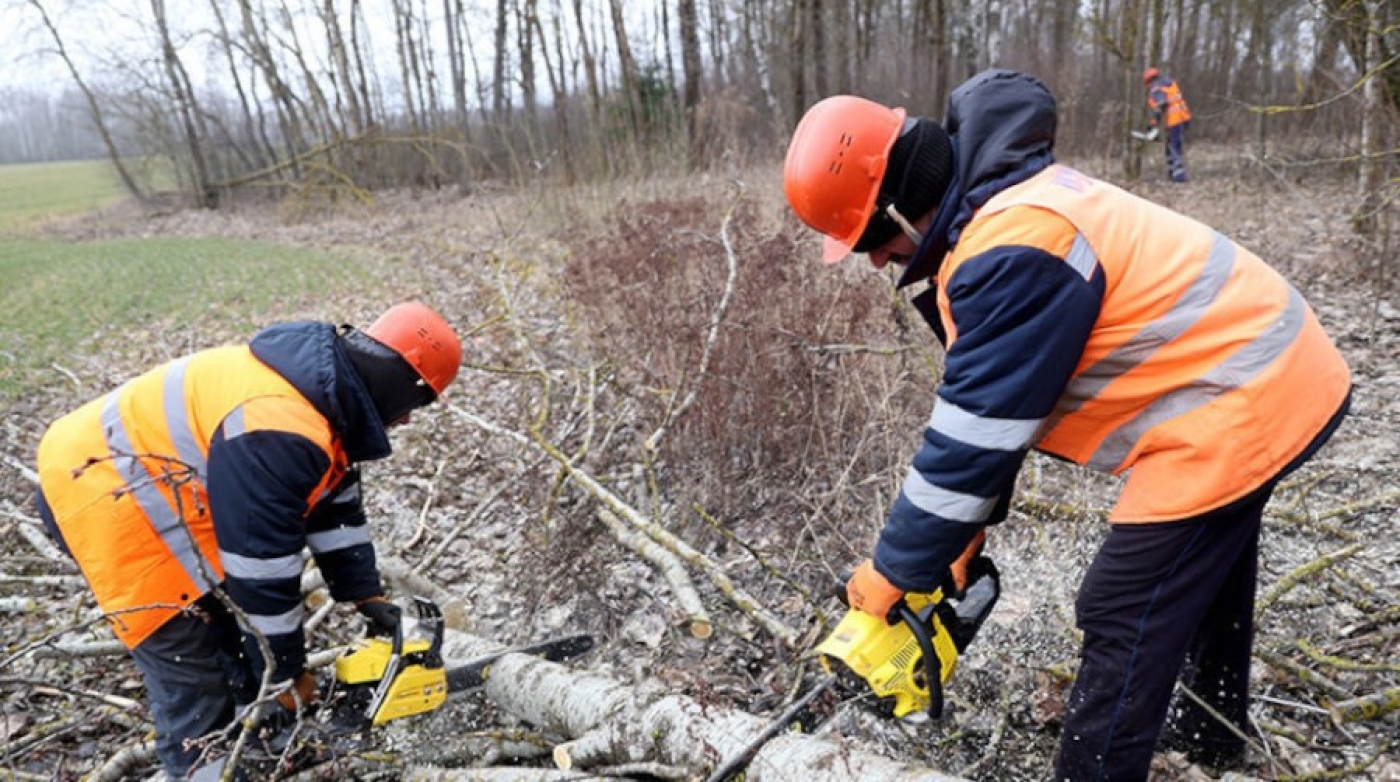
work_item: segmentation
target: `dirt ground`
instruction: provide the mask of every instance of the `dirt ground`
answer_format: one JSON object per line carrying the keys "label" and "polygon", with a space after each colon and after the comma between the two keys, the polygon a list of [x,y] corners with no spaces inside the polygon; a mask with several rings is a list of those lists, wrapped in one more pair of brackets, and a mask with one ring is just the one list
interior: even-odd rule
{"label": "dirt ground", "polygon": [[[472,334],[465,369],[448,402],[395,435],[395,457],[366,469],[372,524],[380,550],[415,566],[458,601],[456,617],[471,631],[512,645],[575,630],[595,633],[600,647],[576,664],[626,681],[653,680],[708,703],[772,714],[813,670],[807,653],[841,609],[829,596],[840,574],[868,553],[932,404],[938,356],[924,330],[890,294],[890,281],[858,258],[824,268],[816,240],[785,213],[773,169],[604,188],[385,194],[373,206],[238,206],[226,210],[140,215],[126,208],[48,228],[75,241],[129,235],[228,236],[376,254],[384,259],[383,288],[267,316],[359,322],[399,297],[423,297]],[[1349,182],[1261,173],[1206,156],[1189,186],[1142,182],[1131,189],[1210,223],[1271,261],[1304,293],[1353,366],[1353,412],[1327,448],[1278,490],[1267,517],[1262,556],[1252,716],[1257,730],[1245,774],[1263,779],[1400,780],[1400,719],[1393,708],[1400,677],[1400,535],[1400,299],[1393,248],[1356,239],[1348,227]],[[1004,579],[1002,601],[950,682],[948,715],[939,722],[890,722],[849,704],[825,729],[870,750],[979,780],[1045,777],[1055,752],[1067,683],[1077,661],[1072,602],[1078,581],[1101,538],[1119,482],[1033,456],[1022,473],[1018,504],[988,545]],[[70,385],[55,382],[13,405],[0,419],[0,597],[33,595],[41,605],[27,614],[5,613],[5,666],[0,668],[0,766],[20,779],[74,779],[139,738],[145,724],[95,709],[74,718],[78,689],[141,699],[136,670],[119,657],[77,658],[15,653],[37,642],[102,640],[106,629],[76,629],[93,608],[80,587],[36,585],[17,577],[75,572],[40,556],[16,533],[34,490],[23,472],[46,422],[84,400]],[[646,516],[691,543],[798,635],[797,645],[784,646],[697,569],[691,573],[716,631],[707,641],[693,637],[670,584],[598,523],[596,499],[561,477],[557,464],[539,452],[473,425],[453,407],[518,433],[537,432]],[[398,767],[417,763],[470,764],[451,748],[463,725],[511,724],[484,703],[455,704],[393,741]],[[81,363],[86,388],[110,388],[159,357],[158,333],[133,335],[130,348]],[[1160,780],[1209,779],[1215,773],[1163,752],[1153,773]],[[1357,720],[1343,706],[1388,691],[1391,713]],[[312,640],[332,646],[356,631],[353,619],[337,615]],[[706,339],[720,304],[728,306],[703,373]],[[1113,171],[1087,161],[1084,170],[1113,179]],[[208,344],[242,337],[217,333]]]}

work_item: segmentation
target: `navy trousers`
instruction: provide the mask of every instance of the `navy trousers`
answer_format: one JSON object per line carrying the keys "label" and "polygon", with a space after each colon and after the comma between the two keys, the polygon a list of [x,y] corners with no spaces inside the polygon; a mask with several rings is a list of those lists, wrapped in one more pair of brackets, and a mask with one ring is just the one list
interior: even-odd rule
{"label": "navy trousers", "polygon": [[1187,182],[1187,176],[1184,146],[1184,135],[1189,122],[1168,127],[1165,142],[1165,152],[1167,169],[1171,181],[1179,183]]}
{"label": "navy trousers", "polygon": [[[232,723],[235,712],[235,696],[240,703],[250,702],[257,689],[250,669],[236,653],[241,644],[235,618],[210,594],[195,603],[200,610],[178,613],[131,651],[131,656],[142,674],[155,728],[156,755],[171,780],[184,778],[200,755],[200,748],[185,744]],[[72,556],[54,519],[52,508],[40,490],[36,495],[36,506],[47,533],[64,552]]]}
{"label": "navy trousers", "polygon": [[[1177,678],[1243,733],[1246,723],[1260,527],[1263,511],[1273,489],[1272,483],[1229,506],[1195,518],[1163,523],[1114,525],[1082,582],[1076,603],[1077,624],[1084,634],[1079,671],[1071,693],[1055,771],[1057,780],[1117,782],[1147,779],[1154,748],[1167,718]],[[1240,736],[1186,698],[1173,710],[1173,732],[1216,756],[1244,749]]]}

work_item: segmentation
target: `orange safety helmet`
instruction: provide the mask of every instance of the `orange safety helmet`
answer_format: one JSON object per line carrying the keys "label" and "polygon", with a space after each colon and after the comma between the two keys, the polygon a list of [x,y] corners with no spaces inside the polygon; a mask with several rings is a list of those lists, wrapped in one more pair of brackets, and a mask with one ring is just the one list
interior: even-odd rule
{"label": "orange safety helmet", "polygon": [[1147,67],[1142,76],[1142,80],[1144,84],[1149,82],[1158,76],[1160,72],[1158,68],[1154,67]]}
{"label": "orange safety helmet", "polygon": [[810,227],[826,235],[823,250],[823,262],[830,264],[841,260],[852,251],[871,219],[892,148],[905,122],[907,112],[902,108],[891,108],[850,94],[825,98],[809,109],[794,132],[784,164],[784,188],[788,201],[799,218]]}
{"label": "orange safety helmet", "polygon": [[406,302],[394,306],[387,310],[363,332],[398,353],[439,396],[456,376],[461,362],[463,353],[460,339],[448,323],[437,313],[425,305],[415,302]]}

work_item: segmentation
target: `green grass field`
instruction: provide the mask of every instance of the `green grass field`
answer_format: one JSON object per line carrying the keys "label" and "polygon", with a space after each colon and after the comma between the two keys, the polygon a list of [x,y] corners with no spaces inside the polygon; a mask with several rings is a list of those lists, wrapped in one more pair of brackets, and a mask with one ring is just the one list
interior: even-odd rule
{"label": "green grass field", "polygon": [[126,195],[117,176],[106,161],[75,161],[67,162],[0,166],[0,232],[17,230],[45,217],[69,215],[95,209],[118,201]]}
{"label": "green grass field", "polygon": [[35,235],[33,219],[39,216],[80,213],[122,196],[117,190],[100,186],[102,167],[96,163],[0,166],[0,403],[12,400],[68,372],[78,375],[91,374],[93,366],[145,351],[178,355],[196,348],[251,335],[271,314],[288,319],[357,289],[368,276],[372,259],[358,252],[333,253],[264,243],[207,238],[128,238],[86,242],[49,239]]}

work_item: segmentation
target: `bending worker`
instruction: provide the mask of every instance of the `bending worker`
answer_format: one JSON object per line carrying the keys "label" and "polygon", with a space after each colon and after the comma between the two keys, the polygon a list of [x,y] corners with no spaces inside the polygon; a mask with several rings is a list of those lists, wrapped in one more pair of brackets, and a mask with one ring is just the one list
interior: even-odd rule
{"label": "bending worker", "polygon": [[1178,83],[1155,67],[1145,69],[1142,79],[1147,91],[1147,101],[1150,115],[1149,124],[1153,130],[1165,128],[1165,154],[1168,174],[1172,182],[1183,183],[1187,181],[1184,147],[1184,137],[1191,120],[1191,114]]}
{"label": "bending worker", "polygon": [[[315,322],[285,323],[266,328],[245,345],[208,349],[157,367],[52,423],[38,445],[39,512],[50,534],[74,557],[116,635],[127,646],[142,673],[156,727],[156,753],[171,779],[183,778],[201,754],[194,740],[232,723],[236,707],[255,699],[266,664],[282,689],[276,700],[292,714],[315,698],[318,685],[306,667],[300,582],[304,549],[311,550],[334,600],[354,603],[376,633],[393,633],[400,609],[385,599],[361,501],[359,463],[390,456],[389,427],[409,421],[411,412],[434,401],[457,374],[463,352],[458,337],[437,313],[418,302],[394,305],[365,330]],[[243,629],[213,590],[220,586],[242,613]],[[273,659],[264,661],[258,635],[270,646]]]}
{"label": "bending worker", "polygon": [[1193,759],[1227,762],[1242,754],[1261,515],[1278,480],[1311,456],[1343,420],[1350,398],[1350,370],[1297,290],[1255,255],[1209,227],[1052,161],[1057,108],[1046,86],[1028,75],[993,69],[954,90],[945,125],[860,98],[837,95],[809,109],[791,139],[784,171],[786,197],[802,222],[826,235],[823,259],[832,264],[852,252],[866,253],[874,267],[903,266],[898,284],[931,283],[914,301],[946,347],[945,369],[923,440],[873,551],[847,583],[849,605],[884,618],[905,592],[931,592],[983,529],[1006,518],[1017,472],[1030,448],[1099,470],[1129,476],[1109,520],[1111,530],[1080,585],[1075,610],[1084,640],[1057,761],[1057,780],[1145,780],[1177,677],[1230,723],[1223,726],[1189,702],[1173,712],[1173,730],[1190,740]]}

